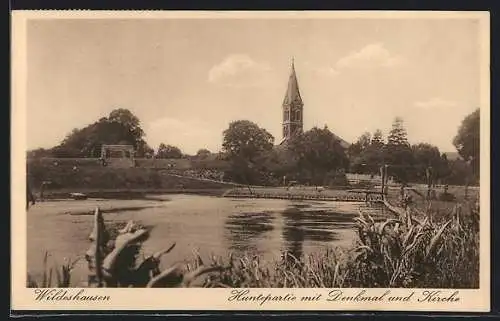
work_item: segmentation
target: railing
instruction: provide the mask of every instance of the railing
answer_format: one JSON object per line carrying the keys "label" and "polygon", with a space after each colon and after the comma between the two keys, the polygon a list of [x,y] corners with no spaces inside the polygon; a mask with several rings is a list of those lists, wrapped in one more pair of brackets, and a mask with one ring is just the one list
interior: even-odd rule
{"label": "railing", "polygon": [[224,193],[223,197],[234,198],[248,198],[271,199],[298,200],[308,200],[331,201],[361,202],[383,202],[383,195],[380,193],[367,193],[363,196],[359,193],[347,195],[339,195],[335,196],[329,195],[325,195],[320,193],[316,194],[304,194],[282,193],[268,193],[260,191],[253,191],[252,193],[233,190],[230,190]]}

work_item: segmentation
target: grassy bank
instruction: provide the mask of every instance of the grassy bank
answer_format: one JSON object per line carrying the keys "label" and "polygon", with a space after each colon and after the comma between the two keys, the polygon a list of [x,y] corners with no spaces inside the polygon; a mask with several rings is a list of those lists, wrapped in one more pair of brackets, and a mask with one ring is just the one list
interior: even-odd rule
{"label": "grassy bank", "polygon": [[78,189],[68,189],[68,188],[44,191],[44,199],[49,200],[66,199],[71,198],[71,193],[76,191],[80,193],[83,193],[90,198],[123,200],[140,199],[149,199],[152,195],[173,194],[191,194],[211,196],[221,196],[226,190],[226,188],[210,188],[188,189],[185,188],[181,189],[177,188],[165,189],[106,189]]}
{"label": "grassy bank", "polygon": [[81,166],[74,170],[72,166],[53,165],[42,163],[33,162],[29,164],[27,169],[29,181],[34,191],[38,191],[43,181],[49,181],[50,185],[46,186],[45,192],[50,194],[57,192],[90,192],[97,193],[114,191],[118,192],[125,191],[133,192],[138,191],[181,191],[218,190],[232,187],[235,185],[216,181],[204,180],[170,174],[168,170],[151,168],[111,168],[99,166]]}
{"label": "grassy bank", "polygon": [[[161,260],[167,268],[160,272],[154,265],[145,282],[143,271],[135,266],[144,267],[148,259],[141,260],[135,255],[143,242],[147,242],[147,237],[130,245],[126,252],[130,252],[127,261],[122,263],[116,275],[127,275],[126,280],[114,280],[106,286],[127,286],[176,287],[180,286],[215,287],[401,287],[424,288],[477,288],[479,284],[479,211],[470,201],[460,203],[448,203],[449,212],[438,215],[431,209],[427,213],[415,208],[397,218],[381,221],[375,221],[367,214],[362,214],[356,219],[357,229],[357,244],[351,248],[330,248],[308,256],[298,257],[287,254],[273,261],[265,261],[257,256],[240,256],[212,257],[209,261],[203,260],[197,255],[182,264],[169,264],[168,252]],[[71,261],[52,269],[62,275],[58,279],[54,277],[50,286],[68,286],[63,281],[71,277]],[[47,286],[50,272],[46,272],[44,277],[38,280],[30,279],[30,286]],[[113,239],[117,234],[116,230],[122,226],[109,228]],[[112,247],[107,252],[114,251]]]}

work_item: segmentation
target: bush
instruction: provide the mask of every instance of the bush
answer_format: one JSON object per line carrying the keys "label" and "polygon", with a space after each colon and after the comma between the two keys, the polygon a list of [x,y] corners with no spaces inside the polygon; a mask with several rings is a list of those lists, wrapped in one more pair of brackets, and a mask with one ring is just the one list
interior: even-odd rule
{"label": "bush", "polygon": [[439,196],[439,200],[444,201],[449,201],[447,202],[455,201],[456,198],[454,194],[447,192],[441,192]]}
{"label": "bush", "polygon": [[331,187],[345,186],[349,185],[345,172],[337,171],[335,172],[331,172],[327,174],[326,181],[328,186]]}

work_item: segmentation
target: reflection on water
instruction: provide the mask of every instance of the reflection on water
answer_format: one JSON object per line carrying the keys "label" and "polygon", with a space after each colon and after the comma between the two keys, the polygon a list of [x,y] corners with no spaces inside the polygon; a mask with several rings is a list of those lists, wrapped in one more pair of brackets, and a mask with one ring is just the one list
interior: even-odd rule
{"label": "reflection on water", "polygon": [[[327,245],[339,241],[347,235],[352,240],[353,235],[354,217],[358,216],[358,211],[362,206],[366,211],[366,205],[360,204],[345,204],[340,206],[321,202],[299,203],[288,203],[281,208],[273,210],[266,210],[254,212],[248,210],[255,206],[250,202],[246,204],[240,204],[235,208],[241,208],[246,210],[230,214],[224,222],[225,234],[229,250],[239,253],[260,253],[272,250],[272,242],[267,243],[268,247],[262,244],[262,240],[272,240],[273,230],[278,230],[280,240],[279,251],[283,257],[286,252],[298,258],[304,254],[304,244],[321,245]],[[370,207],[370,212],[376,218],[382,215],[382,208],[376,208]],[[343,229],[344,233],[340,233]]]}
{"label": "reflection on water", "polygon": [[227,231],[226,236],[228,240],[230,250],[242,253],[249,252],[257,252],[257,248],[254,241],[258,239],[266,232],[273,230],[273,221],[274,217],[269,213],[264,212],[260,213],[242,212],[229,215],[225,222],[225,228]]}
{"label": "reflection on water", "polygon": [[285,248],[283,254],[287,253],[291,254],[297,258],[301,257],[303,253],[303,243],[306,238],[306,229],[303,228],[300,209],[296,208],[287,208],[282,214],[284,219],[284,223],[282,235],[283,237]]}
{"label": "reflection on water", "polygon": [[303,243],[306,241],[313,241],[323,243],[331,242],[339,239],[339,235],[336,230],[344,228],[348,228],[352,225],[354,214],[340,214],[323,210],[302,211],[300,207],[294,206],[283,211],[282,216],[284,217],[283,238],[285,245],[284,251],[298,258],[302,256],[303,252]]}

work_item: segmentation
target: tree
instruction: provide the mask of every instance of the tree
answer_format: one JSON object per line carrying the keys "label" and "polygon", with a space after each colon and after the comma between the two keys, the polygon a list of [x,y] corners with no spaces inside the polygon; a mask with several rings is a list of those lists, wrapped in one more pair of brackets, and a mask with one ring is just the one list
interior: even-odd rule
{"label": "tree", "polygon": [[[380,130],[376,130],[372,136],[366,133],[361,137],[358,141],[363,148],[361,149],[359,154],[355,156],[353,154],[351,157],[351,171],[355,173],[372,174],[378,174],[380,166],[382,166],[384,162],[384,145],[382,133]],[[368,141],[365,140],[371,137]]]}
{"label": "tree", "polygon": [[109,122],[115,122],[119,123],[128,128],[130,132],[135,138],[139,139],[145,136],[144,132],[140,126],[140,122],[138,117],[133,114],[130,110],[121,108],[112,110],[108,117]]}
{"label": "tree", "polygon": [[382,149],[384,146],[384,141],[382,131],[379,129],[377,129],[374,133],[373,135],[370,143],[371,147]]}
{"label": "tree", "polygon": [[256,124],[247,120],[238,120],[230,123],[228,128],[223,133],[223,151],[230,162],[232,168],[226,174],[226,176],[238,182],[248,184],[254,184],[261,181],[260,165],[255,161],[265,153],[273,148],[274,138],[268,131],[260,127]]}
{"label": "tree", "polygon": [[389,175],[395,176],[396,179],[401,182],[408,182],[412,175],[413,156],[411,148],[408,142],[406,129],[404,127],[404,123],[402,118],[396,117],[392,125],[392,128],[388,136],[387,143],[385,146],[385,160],[390,167],[389,170]]}
{"label": "tree", "polygon": [[348,160],[346,150],[342,147],[339,139],[326,127],[322,129],[315,127],[299,136],[290,142],[290,147],[295,153],[298,162],[298,166],[302,180],[309,181],[314,184],[324,184],[326,175],[331,172],[335,172],[341,169],[344,170],[348,167]]}
{"label": "tree", "polygon": [[431,168],[433,179],[437,179],[442,177],[443,173],[443,160],[440,152],[437,147],[427,143],[420,143],[412,146],[413,157],[414,161],[414,172],[415,176],[414,178],[421,182],[426,182],[426,169]]}
{"label": "tree", "polygon": [[390,132],[388,136],[388,140],[387,145],[389,147],[409,147],[409,143],[408,142],[406,129],[404,127],[404,122],[402,118],[398,117],[396,117],[393,122],[391,131]]}
{"label": "tree", "polygon": [[202,148],[197,151],[196,156],[200,159],[204,159],[208,158],[211,154],[211,152],[207,149]]}
{"label": "tree", "polygon": [[434,173],[435,173],[435,184],[443,184],[451,174],[450,165],[450,163],[445,153],[441,153],[440,159],[436,169]]}
{"label": "tree", "polygon": [[38,148],[36,149],[27,151],[27,158],[35,158],[50,157],[51,155],[51,151],[47,149],[43,148]]}
{"label": "tree", "polygon": [[453,141],[453,143],[461,157],[466,161],[470,163],[473,175],[476,179],[479,177],[480,153],[480,112],[478,108],[475,111],[464,118]]}
{"label": "tree", "polygon": [[274,137],[266,130],[260,127],[256,124],[247,120],[239,120],[231,122],[228,128],[223,133],[223,149],[230,157],[237,156],[249,161],[253,160],[257,156],[266,151],[272,149],[274,141]]}
{"label": "tree", "polygon": [[168,159],[177,159],[182,158],[182,154],[183,155],[181,151],[178,147],[170,145],[166,145],[163,143],[161,143],[158,148],[156,155],[157,158]]}
{"label": "tree", "polygon": [[468,184],[467,177],[469,177],[471,173],[470,166],[462,159],[457,159],[455,160],[449,161],[449,175],[445,179],[446,184],[457,185],[463,185]]}
{"label": "tree", "polygon": [[140,158],[144,157],[145,158],[151,158],[154,156],[155,152],[153,148],[148,145],[145,141],[142,141],[136,148],[136,157]]}
{"label": "tree", "polygon": [[124,109],[117,109],[112,111],[108,117],[104,117],[93,123],[81,129],[73,129],[58,146],[52,149],[54,156],[59,157],[99,157],[102,144],[128,144],[133,145],[137,152],[137,157],[142,157],[150,148],[143,139],[144,133],[140,126],[139,119],[128,110]]}
{"label": "tree", "polygon": [[265,152],[255,159],[254,163],[259,171],[261,180],[260,185],[281,185],[283,182],[283,177],[286,176],[288,181],[296,179],[297,167],[297,160],[293,152],[288,149],[272,149]]}
{"label": "tree", "polygon": [[356,157],[358,156],[370,146],[371,140],[371,134],[368,132],[364,132],[358,139],[356,143],[351,144],[351,145],[348,150],[348,154],[352,157]]}

